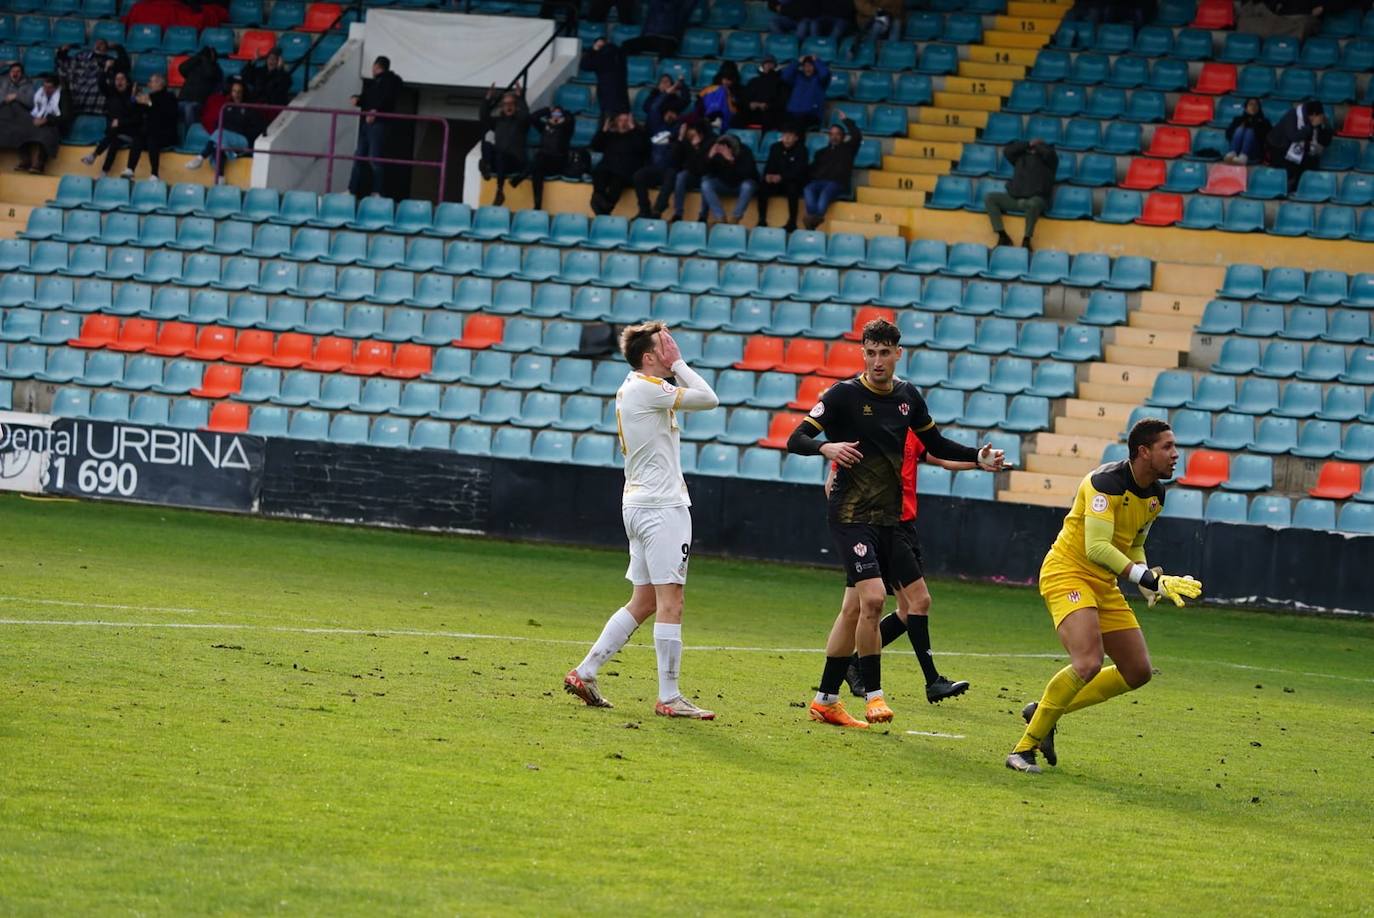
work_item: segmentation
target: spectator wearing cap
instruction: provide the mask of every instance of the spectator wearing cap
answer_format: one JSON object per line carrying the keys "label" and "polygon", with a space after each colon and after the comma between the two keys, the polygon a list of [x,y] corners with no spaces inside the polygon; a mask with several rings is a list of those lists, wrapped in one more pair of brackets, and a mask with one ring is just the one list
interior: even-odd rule
{"label": "spectator wearing cap", "polygon": [[766,55],[761,62],[758,74],[744,86],[741,95],[744,108],[743,119],[747,124],[766,130],[776,130],[783,121],[790,92],[789,86],[785,83],[772,55]]}
{"label": "spectator wearing cap", "polygon": [[543,188],[546,178],[563,174],[567,168],[571,142],[575,129],[575,122],[561,107],[555,106],[538,110],[530,115],[530,123],[538,131],[540,139],[531,170],[534,209],[542,209]]}
{"label": "spectator wearing cap", "polygon": [[807,55],[791,63],[783,70],[782,79],[789,88],[789,94],[786,110],[788,120],[804,131],[823,123],[827,88],[831,80],[831,74],[827,65],[813,56]]}

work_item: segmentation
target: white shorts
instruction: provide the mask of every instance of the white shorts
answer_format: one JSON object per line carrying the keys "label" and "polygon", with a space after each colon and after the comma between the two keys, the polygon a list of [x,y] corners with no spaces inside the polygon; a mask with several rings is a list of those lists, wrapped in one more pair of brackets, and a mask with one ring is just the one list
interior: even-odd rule
{"label": "white shorts", "polygon": [[625,578],[637,586],[652,584],[685,584],[692,539],[692,521],[689,507],[627,507],[623,509],[623,519],[629,543],[630,562]]}

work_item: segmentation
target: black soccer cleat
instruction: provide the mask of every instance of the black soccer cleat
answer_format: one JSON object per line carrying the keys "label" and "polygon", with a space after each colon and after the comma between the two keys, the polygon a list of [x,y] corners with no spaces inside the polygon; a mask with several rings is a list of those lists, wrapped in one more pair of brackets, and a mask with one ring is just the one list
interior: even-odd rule
{"label": "black soccer cleat", "polygon": [[866,698],[867,692],[858,663],[858,656],[855,654],[851,656],[845,678],[853,696],[859,698]]}
{"label": "black soccer cleat", "polygon": [[965,693],[970,688],[970,683],[966,681],[952,681],[941,675],[937,675],[936,680],[926,685],[926,695],[928,703],[935,704],[947,698],[956,697]]}
{"label": "black soccer cleat", "polygon": [[[1055,746],[1055,731],[1057,727],[1051,729],[1044,739],[1039,744],[1039,751],[1043,753],[1047,764],[1051,766],[1056,766],[1058,761]],[[1025,722],[1029,724],[1038,706],[1038,702],[1030,702],[1023,708],[1022,715]]]}
{"label": "black soccer cleat", "polygon": [[1020,772],[1030,774],[1038,774],[1043,771],[1036,763],[1036,752],[1032,749],[1024,752],[1012,752],[1007,757],[1005,763],[1007,768]]}

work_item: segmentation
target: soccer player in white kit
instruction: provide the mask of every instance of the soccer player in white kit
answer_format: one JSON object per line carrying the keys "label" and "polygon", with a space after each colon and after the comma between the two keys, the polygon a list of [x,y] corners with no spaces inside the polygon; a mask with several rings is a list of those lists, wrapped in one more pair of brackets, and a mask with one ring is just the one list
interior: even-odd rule
{"label": "soccer player in white kit", "polygon": [[711,410],[720,402],[706,382],[683,361],[680,350],[661,321],[626,327],[621,336],[621,350],[632,369],[616,395],[620,447],[625,459],[625,483],[622,504],[630,557],[626,578],[634,585],[630,601],[612,615],[584,660],[565,675],[564,689],[594,707],[613,707],[599,692],[595,678],[601,666],[620,650],[640,624],[655,615],[654,635],[659,681],[656,715],[711,720],[715,715],[684,698],[678,684],[682,645],[681,627],[684,589],[692,540],[690,501],[681,468],[678,411]]}

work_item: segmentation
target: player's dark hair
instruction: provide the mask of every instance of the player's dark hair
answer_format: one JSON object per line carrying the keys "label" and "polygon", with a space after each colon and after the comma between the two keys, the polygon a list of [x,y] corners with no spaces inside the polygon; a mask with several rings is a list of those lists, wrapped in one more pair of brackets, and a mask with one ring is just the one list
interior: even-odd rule
{"label": "player's dark hair", "polygon": [[639,369],[645,355],[655,347],[655,335],[666,328],[662,321],[651,321],[627,327],[622,331],[620,338],[620,347],[625,358],[632,368]]}
{"label": "player's dark hair", "polygon": [[1131,429],[1128,439],[1128,450],[1131,459],[1137,458],[1140,448],[1151,448],[1164,432],[1171,430],[1170,424],[1165,420],[1158,418],[1148,417],[1140,420]]}
{"label": "player's dark hair", "polygon": [[872,342],[876,344],[895,346],[900,342],[901,332],[895,325],[882,318],[875,318],[864,325],[862,333],[862,342]]}

